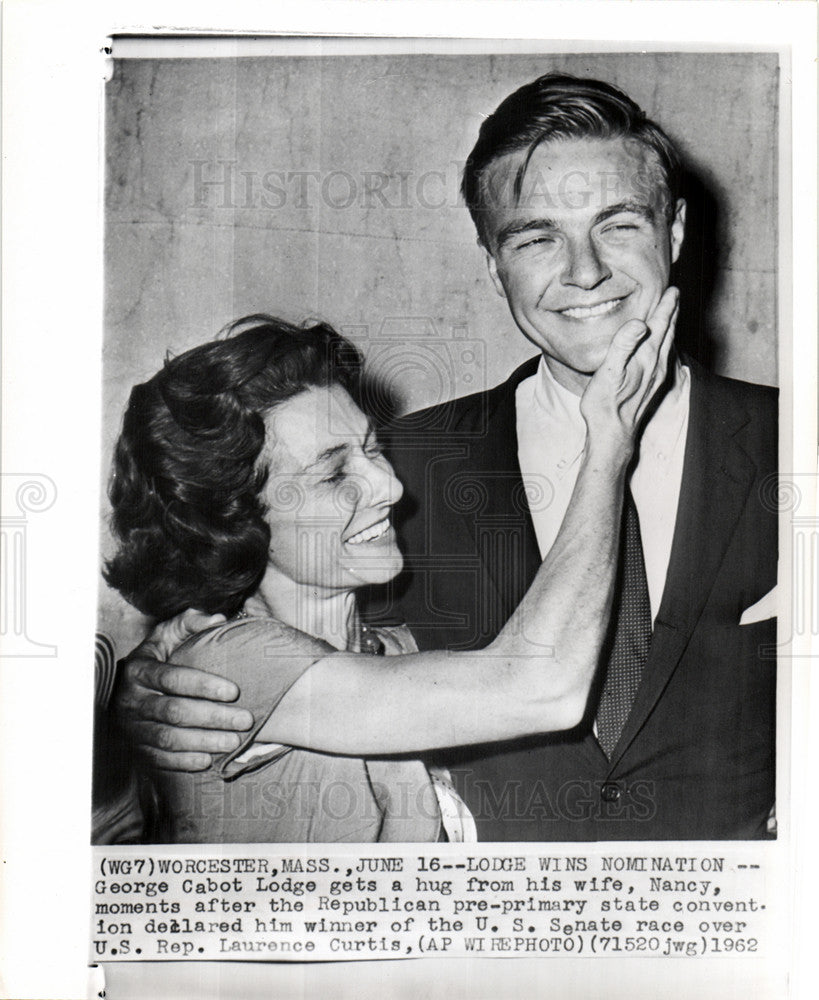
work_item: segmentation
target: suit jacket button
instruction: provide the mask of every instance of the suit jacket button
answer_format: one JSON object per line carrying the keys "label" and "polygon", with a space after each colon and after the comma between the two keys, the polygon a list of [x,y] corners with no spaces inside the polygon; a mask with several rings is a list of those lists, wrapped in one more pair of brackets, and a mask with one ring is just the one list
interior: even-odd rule
{"label": "suit jacket button", "polygon": [[601,788],[601,798],[607,802],[615,802],[619,800],[621,796],[621,790],[615,783],[605,782]]}

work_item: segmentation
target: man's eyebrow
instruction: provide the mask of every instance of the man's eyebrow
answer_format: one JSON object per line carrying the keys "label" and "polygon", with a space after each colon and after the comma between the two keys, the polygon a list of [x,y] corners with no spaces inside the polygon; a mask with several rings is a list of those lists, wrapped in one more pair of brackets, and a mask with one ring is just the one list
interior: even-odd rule
{"label": "man's eyebrow", "polygon": [[654,223],[656,216],[654,210],[649,204],[632,199],[627,199],[600,211],[595,218],[595,223],[605,221],[615,215],[622,213],[630,213],[639,215],[646,221],[650,223]]}
{"label": "man's eyebrow", "polygon": [[[502,249],[507,243],[516,237],[531,232],[547,232],[559,230],[559,226],[555,221],[547,217],[542,218],[514,221],[501,228],[496,237],[496,244],[498,249]],[[653,223],[656,217],[654,210],[649,204],[632,199],[627,199],[602,209],[595,217],[594,224],[600,223],[615,215],[622,213],[628,213],[637,214],[648,222]]]}
{"label": "man's eyebrow", "polygon": [[497,248],[500,249],[512,239],[519,235],[534,231],[546,232],[556,230],[560,227],[552,220],[544,217],[539,219],[521,220],[517,222],[512,222],[501,228],[496,237]]}

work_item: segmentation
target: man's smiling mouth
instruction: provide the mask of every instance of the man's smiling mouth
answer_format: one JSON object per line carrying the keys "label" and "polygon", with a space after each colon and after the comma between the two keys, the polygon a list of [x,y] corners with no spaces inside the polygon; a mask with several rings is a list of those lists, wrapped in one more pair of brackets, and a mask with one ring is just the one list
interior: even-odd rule
{"label": "man's smiling mouth", "polygon": [[622,296],[617,298],[606,300],[600,303],[589,306],[575,306],[557,310],[562,316],[580,320],[602,316],[612,311],[619,306],[626,296]]}

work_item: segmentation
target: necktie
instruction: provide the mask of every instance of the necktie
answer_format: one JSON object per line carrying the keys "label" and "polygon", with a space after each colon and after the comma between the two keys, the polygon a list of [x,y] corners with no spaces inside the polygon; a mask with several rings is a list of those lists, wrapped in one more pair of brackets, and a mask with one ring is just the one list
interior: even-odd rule
{"label": "necktie", "polygon": [[632,707],[648,654],[652,628],[651,613],[640,533],[639,518],[630,489],[626,488],[624,500],[623,523],[620,561],[615,593],[613,628],[610,633],[609,656],[605,679],[597,713],[597,738],[606,756],[610,759]]}

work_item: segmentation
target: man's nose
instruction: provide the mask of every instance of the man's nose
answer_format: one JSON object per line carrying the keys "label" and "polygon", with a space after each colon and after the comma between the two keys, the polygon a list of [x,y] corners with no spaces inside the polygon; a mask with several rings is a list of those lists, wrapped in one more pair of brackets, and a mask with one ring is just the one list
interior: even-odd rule
{"label": "man's nose", "polygon": [[589,290],[595,287],[611,276],[611,271],[600,257],[597,248],[590,238],[584,237],[568,241],[566,248],[566,257],[563,278],[564,284],[572,285]]}

